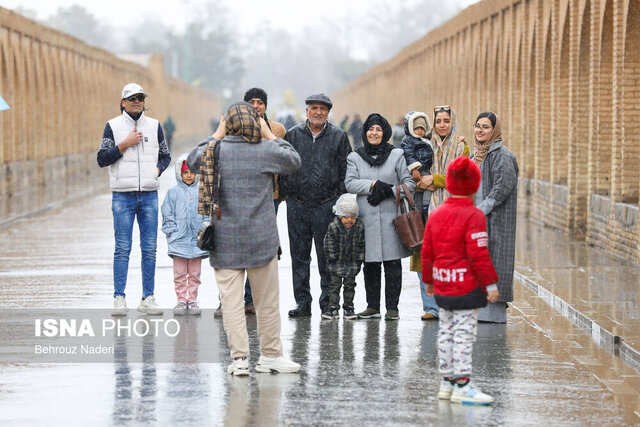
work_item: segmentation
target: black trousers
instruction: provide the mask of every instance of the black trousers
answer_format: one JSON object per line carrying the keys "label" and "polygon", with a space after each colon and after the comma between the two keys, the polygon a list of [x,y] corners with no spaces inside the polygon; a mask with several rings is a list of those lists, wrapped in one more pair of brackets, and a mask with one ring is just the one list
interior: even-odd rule
{"label": "black trousers", "polygon": [[329,298],[328,293],[330,278],[326,268],[326,261],[324,251],[324,238],[329,225],[334,217],[332,208],[335,203],[335,198],[316,207],[305,206],[289,197],[286,202],[289,242],[292,261],[292,272],[294,296],[297,304],[310,304],[312,300],[310,289],[310,274],[311,252],[312,243],[315,244],[316,253],[321,283],[321,294],[319,302],[321,310],[325,311],[329,304]]}
{"label": "black trousers", "polygon": [[397,310],[402,286],[402,272],[401,259],[381,262],[365,262],[363,269],[367,304],[368,308],[380,309],[381,289],[381,264],[384,264],[385,286],[385,305],[387,310]]}

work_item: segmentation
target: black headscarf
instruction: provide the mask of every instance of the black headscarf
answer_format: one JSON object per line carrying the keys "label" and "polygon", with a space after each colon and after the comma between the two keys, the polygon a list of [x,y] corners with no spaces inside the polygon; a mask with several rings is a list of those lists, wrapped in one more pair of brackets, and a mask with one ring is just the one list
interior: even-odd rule
{"label": "black headscarf", "polygon": [[[373,166],[379,166],[383,164],[389,156],[394,147],[394,146],[388,143],[392,135],[392,129],[389,123],[384,117],[377,113],[371,113],[364,122],[362,132],[363,147],[360,147],[356,152],[368,163]],[[378,125],[382,127],[383,135],[381,143],[377,145],[373,145],[368,142],[366,135],[367,131],[374,125]],[[377,156],[375,158],[371,156]]]}

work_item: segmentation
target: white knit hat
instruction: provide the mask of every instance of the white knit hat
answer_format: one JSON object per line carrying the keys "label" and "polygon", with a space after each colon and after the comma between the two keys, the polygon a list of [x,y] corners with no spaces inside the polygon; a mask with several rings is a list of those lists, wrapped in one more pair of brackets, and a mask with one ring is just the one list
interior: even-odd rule
{"label": "white knit hat", "polygon": [[356,196],[352,194],[345,193],[340,196],[333,208],[333,212],[340,217],[358,217],[359,211],[358,205],[356,200]]}

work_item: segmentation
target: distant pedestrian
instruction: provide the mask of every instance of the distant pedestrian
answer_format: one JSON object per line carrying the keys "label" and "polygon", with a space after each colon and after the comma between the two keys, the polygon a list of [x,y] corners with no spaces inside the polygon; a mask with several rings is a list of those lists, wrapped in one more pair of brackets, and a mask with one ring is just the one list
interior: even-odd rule
{"label": "distant pedestrian", "polygon": [[480,185],[481,175],[478,166],[465,155],[450,163],[446,177],[447,190],[453,195],[442,205],[431,213],[426,226],[422,250],[422,264],[423,280],[427,285],[427,295],[434,296],[440,308],[438,344],[439,372],[443,376],[438,395],[439,399],[468,404],[491,404],[493,399],[471,383],[473,343],[476,339],[479,308],[498,299],[497,276],[489,255],[486,219],[482,212],[473,206],[473,196]]}
{"label": "distant pedestrian", "polygon": [[164,123],[163,126],[165,134],[167,145],[170,152],[171,150],[173,138],[173,135],[175,131],[175,124],[172,119],[170,115]]}
{"label": "distant pedestrian", "polygon": [[206,217],[197,213],[198,205],[199,176],[188,168],[186,162],[187,154],[185,153],[175,162],[176,185],[168,190],[161,208],[162,218],[162,230],[166,235],[168,247],[168,255],[173,259],[173,270],[175,291],[177,296],[177,304],[173,310],[174,315],[192,314],[197,315],[201,313],[197,300],[200,282],[201,264],[201,259],[209,256],[208,252],[200,250],[197,246],[198,231]]}
{"label": "distant pedestrian", "polygon": [[340,128],[346,132],[348,131],[348,124],[349,116],[347,115],[345,115],[340,123]]}
{"label": "distant pedestrian", "polygon": [[348,132],[351,138],[351,143],[352,141],[354,151],[362,146],[362,128],[363,124],[360,115],[356,113],[354,116],[353,120],[350,125]]}
{"label": "distant pedestrian", "polygon": [[400,117],[396,123],[392,126],[392,130],[393,138],[392,136],[393,144],[396,148],[401,148],[401,144],[402,140],[405,135],[404,124],[404,117]]}
{"label": "distant pedestrian", "polygon": [[489,251],[499,277],[498,287],[501,297],[480,310],[479,320],[487,322],[506,323],[507,319],[506,313],[507,303],[513,300],[513,278],[514,274],[517,209],[517,187],[519,171],[516,156],[503,144],[500,119],[492,112],[484,112],[478,115],[475,125],[475,141],[472,159],[479,166],[482,173],[482,181],[475,199],[476,206],[486,215],[489,235]]}
{"label": "distant pedestrian", "polygon": [[329,275],[327,271],[323,243],[327,229],[334,217],[332,209],[339,196],[346,192],[344,181],[347,167],[347,157],[351,151],[347,136],[343,130],[327,121],[331,109],[333,104],[329,97],[323,94],[310,95],[305,101],[307,121],[290,129],[285,137],[300,155],[302,162],[301,168],[294,173],[280,176],[280,189],[287,201],[287,218],[291,257],[294,294],[297,306],[288,313],[290,317],[311,316],[310,268],[312,242],[315,246],[320,276],[321,294],[319,300],[321,312],[327,312],[329,304]]}
{"label": "distant pedestrian", "polygon": [[140,234],[142,281],[142,298],[137,310],[149,314],[162,314],[162,310],[156,304],[154,296],[158,219],[158,199],[159,177],[170,163],[171,158],[160,123],[144,114],[146,94],[140,85],[130,82],[122,90],[120,105],[121,115],[108,121],[103,132],[101,144],[97,154],[97,161],[100,167],[108,167],[112,194],[112,207],[114,227],[115,247],[113,266],[114,284],[114,306],[113,315],[125,315],[128,311],[125,298],[125,293],[132,240],[133,222],[137,218]]}
{"label": "distant pedestrian", "polygon": [[[397,184],[404,183],[410,192],[414,190],[415,184],[409,173],[402,150],[387,143],[392,135],[391,127],[384,117],[376,113],[371,113],[364,122],[362,136],[363,146],[354,153],[350,154],[347,160],[347,173],[345,184],[348,191],[357,195],[359,214],[365,229],[365,262],[363,268],[367,303],[367,308],[358,314],[358,318],[380,318],[381,282],[381,269],[384,264],[386,320],[397,320],[399,316],[398,306],[402,285],[402,270],[401,259],[409,256],[410,252],[402,243],[392,223],[396,216],[395,201]],[[404,189],[399,196],[404,199]]]}
{"label": "distant pedestrian", "polygon": [[353,303],[356,285],[355,279],[364,260],[365,252],[364,225],[358,219],[359,208],[355,196],[348,194],[342,194],[332,209],[336,216],[328,228],[324,241],[324,248],[327,261],[327,269],[330,275],[329,294],[329,310],[321,315],[325,320],[339,317],[340,299],[340,291],[343,286],[343,318],[348,319],[356,319]]}

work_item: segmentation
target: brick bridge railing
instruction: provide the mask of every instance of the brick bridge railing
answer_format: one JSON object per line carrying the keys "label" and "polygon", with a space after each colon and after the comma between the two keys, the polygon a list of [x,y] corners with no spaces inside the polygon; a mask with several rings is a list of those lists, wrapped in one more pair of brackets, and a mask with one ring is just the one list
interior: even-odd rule
{"label": "brick bridge railing", "polygon": [[96,153],[106,121],[119,114],[120,89],[128,82],[139,82],[150,95],[147,101],[148,114],[162,122],[170,115],[176,124],[175,138],[201,137],[210,134],[210,121],[220,113],[220,102],[217,96],[164,75],[161,56],[152,56],[148,68],[124,61],[103,50],[92,47],[72,37],[45,27],[0,7],[0,95],[12,106],[10,110],[0,112],[0,224],[5,224],[18,217],[108,188],[108,180],[103,169],[97,168]]}
{"label": "brick bridge railing", "polygon": [[428,111],[435,105],[453,104],[457,110],[461,132],[473,141],[472,124],[480,111],[492,110],[502,117],[505,142],[517,155],[521,170],[521,205],[531,217],[635,261],[640,262],[640,226],[638,220],[640,181],[640,0],[485,0],[468,8],[451,20],[408,47],[394,58],[361,76],[334,95],[336,117],[357,112],[363,115],[376,110],[394,121],[411,109]]}

